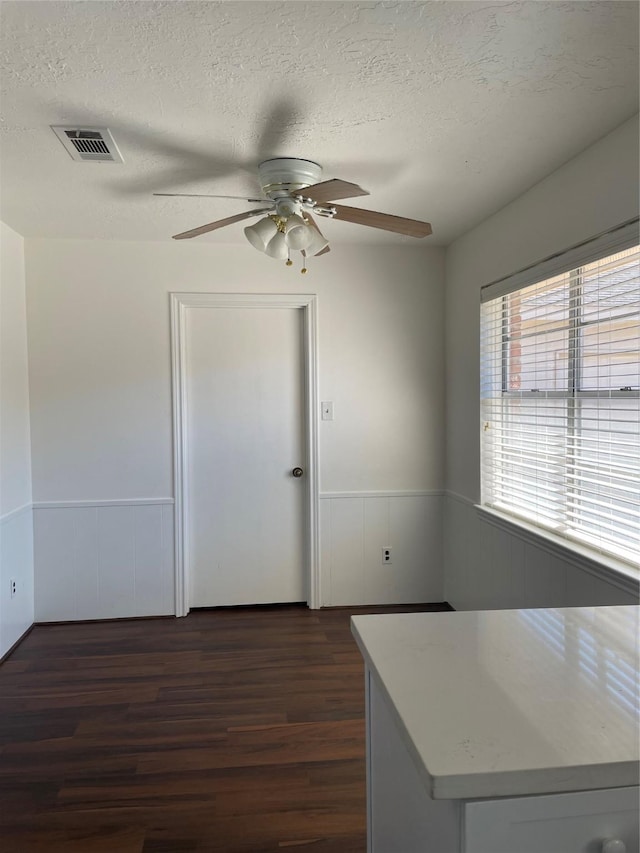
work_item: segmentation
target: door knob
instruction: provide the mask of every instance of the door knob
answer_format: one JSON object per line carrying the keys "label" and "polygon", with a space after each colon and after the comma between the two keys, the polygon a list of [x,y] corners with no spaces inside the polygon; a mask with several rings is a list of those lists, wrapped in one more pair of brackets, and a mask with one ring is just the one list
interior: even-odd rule
{"label": "door knob", "polygon": [[303,475],[303,469],[299,467],[295,467],[292,471],[292,473],[293,477],[298,478],[302,477]]}
{"label": "door knob", "polygon": [[625,844],[622,840],[616,839],[610,839],[603,842],[602,849],[602,853],[626,853],[627,848]]}

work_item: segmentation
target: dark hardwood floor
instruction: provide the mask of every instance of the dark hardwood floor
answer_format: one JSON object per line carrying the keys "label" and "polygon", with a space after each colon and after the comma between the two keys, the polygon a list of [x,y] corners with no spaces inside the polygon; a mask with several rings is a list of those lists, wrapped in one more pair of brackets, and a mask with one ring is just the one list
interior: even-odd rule
{"label": "dark hardwood floor", "polygon": [[439,606],[316,611],[292,606],[191,612],[187,618],[37,626],[0,667],[0,850],[7,853],[180,853],[308,850],[317,853],[362,853],[366,850],[365,807],[364,683],[362,661],[349,629],[352,612],[445,609]]}

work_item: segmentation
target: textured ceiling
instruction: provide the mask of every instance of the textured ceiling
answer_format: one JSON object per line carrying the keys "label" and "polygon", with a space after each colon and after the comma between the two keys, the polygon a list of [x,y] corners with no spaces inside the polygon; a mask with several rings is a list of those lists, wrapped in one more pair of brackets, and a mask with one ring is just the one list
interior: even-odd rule
{"label": "textured ceiling", "polygon": [[[314,159],[324,166],[324,176],[359,182],[371,195],[348,204],[431,221],[434,232],[423,244],[445,245],[638,111],[638,4],[634,2],[484,2],[268,2],[92,2],[1,2],[0,198],[2,219],[25,236],[166,240],[171,234],[248,209],[244,201],[153,198],[153,190],[255,195],[258,189],[254,166],[263,158],[281,155]],[[111,129],[125,159],[124,165],[73,163],[50,129],[51,124],[106,125]],[[331,241],[417,243],[412,239],[342,222],[325,222],[324,230]],[[242,223],[197,239],[218,242],[243,242]]]}

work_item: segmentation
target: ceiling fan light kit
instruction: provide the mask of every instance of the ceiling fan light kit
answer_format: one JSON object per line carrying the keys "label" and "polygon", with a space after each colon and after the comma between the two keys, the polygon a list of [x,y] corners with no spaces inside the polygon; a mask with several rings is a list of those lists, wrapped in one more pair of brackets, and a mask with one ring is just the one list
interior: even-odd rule
{"label": "ceiling fan light kit", "polygon": [[[301,272],[306,273],[306,259],[329,252],[329,244],[311,215],[337,219],[415,237],[423,237],[433,233],[429,223],[368,210],[333,204],[334,200],[368,195],[367,191],[355,184],[338,179],[321,181],[322,167],[313,161],[295,158],[275,158],[261,162],[258,168],[259,180],[265,197],[261,199],[247,198],[246,201],[264,206],[175,235],[173,239],[185,239],[198,236],[261,213],[267,214],[255,224],[245,227],[244,232],[252,246],[272,258],[286,261],[287,266],[291,266],[291,251],[300,251],[304,262]],[[172,194],[158,193],[157,195],[189,196],[189,194]]]}
{"label": "ceiling fan light kit", "polygon": [[285,237],[288,247],[295,251],[303,251],[309,249],[313,238],[314,230],[303,217],[297,214],[292,214],[286,222],[285,229]]}
{"label": "ceiling fan light kit", "polygon": [[253,225],[245,227],[244,232],[246,237],[253,247],[272,258],[280,260],[290,260],[290,252],[299,250],[305,257],[316,254],[328,247],[328,242],[320,232],[303,216],[297,212],[290,215],[269,214]]}
{"label": "ceiling fan light kit", "polygon": [[279,232],[278,225],[278,218],[269,213],[265,218],[250,226],[244,227],[244,233],[251,245],[259,251],[265,252],[269,243]]}
{"label": "ceiling fan light kit", "polygon": [[317,227],[312,225],[311,230],[311,238],[309,243],[303,250],[307,256],[316,256],[329,251],[329,244],[327,240]]}
{"label": "ceiling fan light kit", "polygon": [[269,242],[265,250],[266,255],[277,260],[288,260],[290,256],[290,250],[286,242],[286,238],[284,233],[279,230]]}

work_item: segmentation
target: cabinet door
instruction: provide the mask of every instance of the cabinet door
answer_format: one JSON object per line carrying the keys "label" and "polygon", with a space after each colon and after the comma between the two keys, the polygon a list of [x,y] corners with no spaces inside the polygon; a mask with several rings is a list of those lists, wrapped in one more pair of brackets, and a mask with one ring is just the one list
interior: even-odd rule
{"label": "cabinet door", "polygon": [[638,787],[623,788],[496,800],[473,801],[466,803],[464,817],[465,853],[602,853],[604,841],[617,838],[625,844],[627,853],[637,853],[639,843],[638,820]]}

